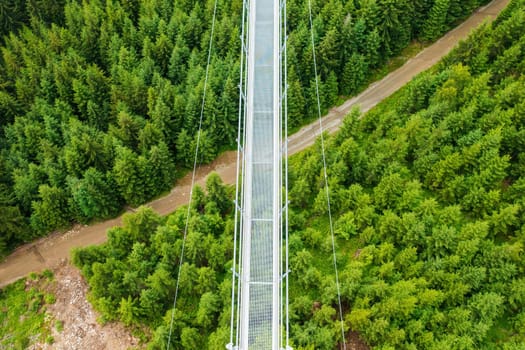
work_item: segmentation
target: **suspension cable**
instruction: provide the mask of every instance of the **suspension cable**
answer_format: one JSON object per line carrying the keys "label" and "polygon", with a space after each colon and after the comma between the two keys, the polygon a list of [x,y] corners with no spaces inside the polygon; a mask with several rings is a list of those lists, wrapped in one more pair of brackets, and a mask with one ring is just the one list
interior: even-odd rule
{"label": "suspension cable", "polygon": [[[246,40],[247,32],[245,28],[246,22],[248,18],[248,14],[249,8],[247,0],[243,0],[243,7],[244,15],[243,26],[244,30],[243,39],[240,44],[244,45],[244,63],[243,68],[247,68],[248,61],[247,54],[247,43],[243,40]],[[247,84],[248,74],[246,73],[240,77],[240,85],[241,83],[240,91],[243,95],[243,101],[245,102],[243,106],[242,113],[243,126],[245,126],[247,117],[246,108]],[[238,306],[236,312],[236,342],[237,344],[240,336],[240,310],[241,294],[239,291],[237,295],[236,305]],[[245,170],[246,170],[244,166],[242,166],[239,180],[241,185],[240,196],[240,202],[244,208],[245,193],[244,186]],[[239,239],[238,268],[239,272],[242,271],[242,257],[243,235],[239,233]],[[239,232],[242,232],[242,228],[244,224],[244,216],[241,211],[239,226]],[[243,128],[242,137],[242,146],[246,145],[246,133]],[[237,291],[241,290],[241,279],[240,276],[237,280]],[[244,158],[244,149],[243,151],[243,160]]]}
{"label": "suspension cable", "polygon": [[286,350],[290,349],[289,338],[289,274],[289,216],[288,177],[288,97],[288,78],[287,55],[287,1],[283,0],[282,14],[283,22],[283,32],[282,36],[284,41],[283,46],[283,56],[281,60],[283,68],[284,92],[284,137],[285,137],[284,146],[285,180],[284,178],[285,192],[285,223],[284,227],[285,239],[285,308],[285,322]]}
{"label": "suspension cable", "polygon": [[215,0],[212,21],[207,61],[204,84],[203,95],[199,121],[199,125],[197,135],[197,141],[195,149],[191,184],[189,198],[182,244],[179,262],[176,285],[170,324],[167,347],[167,350],[170,350],[171,338],[173,330],[174,318],[179,288],[179,284],[184,256],[185,245],[187,236],[191,211],[191,207],[193,196],[193,190],[195,182],[196,173],[199,150],[202,126],[204,111],[210,63],[213,40],[214,30],[217,8],[217,0]]}
{"label": "suspension cable", "polygon": [[335,274],[336,285],[338,298],[338,304],[341,327],[341,332],[343,343],[343,349],[346,350],[346,340],[345,336],[340,287],[337,263],[333,222],[331,211],[329,188],[327,172],[327,166],[325,148],[323,123],[322,121],[320,101],[319,90],[319,85],[317,68],[313,21],[312,16],[312,11],[311,0],[308,0],[309,16],[312,48],[314,69],[316,89],[317,107],[320,131],[321,148],[323,164],[323,169],[327,206],[327,214],[328,212],[330,230]]}
{"label": "suspension cable", "polygon": [[[244,143],[241,139],[243,123],[245,106],[244,96],[247,96],[244,90],[245,86],[243,83],[244,75],[245,51],[245,42],[244,44],[245,35],[246,0],[244,0],[242,9],[241,30],[240,76],[239,79],[239,99],[237,145],[236,183],[235,192],[234,242],[233,247],[232,270],[231,310],[230,329],[230,341],[226,348],[233,349],[234,339],[234,327],[236,315],[238,320],[238,308],[235,307],[236,303],[235,298],[237,266],[237,239],[243,224],[243,215],[239,211],[243,199],[238,197],[240,193],[242,197],[244,183],[242,179],[241,172],[243,173],[244,168],[241,164],[241,157],[242,149],[241,142]],[[240,251],[241,245],[239,245],[239,257],[241,253]],[[239,268],[240,270],[240,261]]]}

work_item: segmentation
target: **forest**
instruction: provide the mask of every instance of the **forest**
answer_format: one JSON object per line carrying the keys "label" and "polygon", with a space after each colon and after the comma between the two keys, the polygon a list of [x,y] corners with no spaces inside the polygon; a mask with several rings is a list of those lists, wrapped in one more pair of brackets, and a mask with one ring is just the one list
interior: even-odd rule
{"label": "forest", "polygon": [[[329,183],[336,235],[345,331],[357,333],[371,348],[384,350],[403,349],[490,349],[519,350],[525,342],[525,145],[525,0],[513,0],[493,24],[484,24],[435,67],[419,76],[364,116],[357,108],[347,116],[339,133],[327,137]],[[167,217],[160,217],[149,208],[141,207],[136,214],[125,214],[123,226],[109,230],[107,244],[74,251],[73,260],[89,282],[91,301],[106,321],[117,320],[135,329],[148,343],[148,349],[162,349],[166,347],[178,263],[187,209],[183,207]],[[337,312],[337,295],[331,257],[331,244],[326,209],[320,143],[292,157],[290,165],[290,257],[291,261],[290,314],[293,349],[333,349],[341,343]],[[196,188],[180,279],[179,300],[174,315],[174,331],[171,340],[173,349],[219,349],[229,341],[231,254],[233,244],[232,189],[223,185],[217,175],[209,176],[205,189]]]}
{"label": "forest", "polygon": [[[169,190],[174,183],[193,163],[193,150],[197,139],[196,130],[201,107],[213,1],[131,0],[1,0],[0,6],[0,258],[22,243],[77,222],[84,223],[116,216],[126,204],[135,207]],[[432,41],[487,0],[331,0],[314,2],[314,20],[321,84],[321,100],[324,111],[334,105],[340,97],[355,94],[365,85],[372,73],[414,40]],[[234,147],[237,122],[240,40],[239,40],[242,0],[219,0],[200,146],[200,163],[210,162],[222,150]],[[305,124],[315,116],[315,93],[306,1],[288,0],[289,28],[289,121],[292,128]]]}

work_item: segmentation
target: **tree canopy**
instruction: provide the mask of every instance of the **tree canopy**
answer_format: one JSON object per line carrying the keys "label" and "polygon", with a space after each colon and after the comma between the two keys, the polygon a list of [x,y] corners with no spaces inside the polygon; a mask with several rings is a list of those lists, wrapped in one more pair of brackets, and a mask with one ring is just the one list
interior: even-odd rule
{"label": "tree canopy", "polygon": [[[521,349],[525,340],[525,260],[522,253],[525,240],[525,133],[525,87],[523,57],[525,0],[511,0],[510,5],[494,23],[482,26],[434,68],[421,74],[400,91],[362,117],[357,109],[346,118],[340,132],[327,139],[327,157],[334,216],[345,330],[359,335],[372,349]],[[73,258],[88,280],[95,305],[107,319],[117,319],[129,325],[146,325],[153,329],[149,349],[165,349],[171,313],[171,306],[186,210],[182,208],[166,218],[159,218],[150,209],[144,208],[125,218],[124,226],[110,230],[108,244],[76,251]],[[290,262],[291,266],[290,313],[292,344],[295,349],[334,349],[339,343],[336,287],[331,258],[331,245],[325,207],[321,157],[318,144],[292,158],[290,166]],[[207,183],[207,195],[200,189],[193,206],[186,245],[187,254],[181,272],[178,304],[174,314],[173,347],[178,349],[217,348],[229,342],[230,274],[233,227],[232,206],[225,205],[231,193],[214,175]]]}
{"label": "tree canopy", "polygon": [[[66,0],[3,0],[0,5],[1,56],[0,61],[0,181],[9,209],[0,211],[0,222],[16,222],[22,225],[5,225],[0,240],[0,256],[18,244],[53,230],[69,226],[72,222],[106,218],[115,215],[125,203],[136,206],[168,190],[178,174],[192,165],[204,85],[205,67],[213,7],[212,1],[130,0],[98,0],[88,1]],[[336,102],[337,96],[356,93],[376,69],[418,37],[433,39],[486,0],[448,1],[433,5],[431,1],[367,1],[333,0],[325,2],[314,2],[315,26],[321,77],[322,106],[325,111]],[[242,0],[219,0],[218,12],[201,137],[201,162],[211,161],[219,151],[234,145],[237,125],[241,8]],[[313,75],[306,1],[288,0],[289,47],[290,124],[294,127],[304,124],[315,114]],[[60,206],[49,204],[50,199],[59,199]]]}

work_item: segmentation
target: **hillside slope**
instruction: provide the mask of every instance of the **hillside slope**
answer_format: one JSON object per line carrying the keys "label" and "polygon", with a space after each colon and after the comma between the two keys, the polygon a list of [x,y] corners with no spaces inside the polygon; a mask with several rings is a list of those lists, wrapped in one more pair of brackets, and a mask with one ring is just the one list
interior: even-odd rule
{"label": "hillside slope", "polygon": [[[525,110],[524,50],[525,40],[525,0],[513,0],[497,20],[479,29],[433,69],[420,75],[398,93],[379,105],[361,119],[357,109],[346,118],[340,131],[329,139],[328,155],[332,208],[335,215],[345,328],[359,333],[371,347],[379,349],[521,349],[525,341],[525,260],[523,256],[525,217]],[[94,305],[109,319],[117,319],[129,325],[146,325],[155,329],[150,349],[165,348],[176,270],[185,213],[183,208],[166,218],[161,218],[150,209],[143,208],[124,218],[124,226],[110,230],[107,244],[78,251],[73,258],[90,283]],[[328,231],[319,149],[316,145],[292,158],[290,175],[292,204],[290,248],[292,273],[291,298],[292,340],[295,349],[333,349],[338,343],[335,284],[330,259],[331,246]],[[183,266],[172,340],[175,348],[218,348],[229,341],[229,264],[233,230],[228,193],[216,175],[207,181],[207,195],[197,189],[187,241],[187,255]]]}
{"label": "hillside slope", "polygon": [[[491,19],[506,6],[509,0],[495,0],[472,15],[468,20],[426,49],[409,62],[380,81],[375,83],[358,96],[333,109],[325,118],[324,125],[329,131],[335,131],[339,127],[344,116],[356,105],[361,105],[363,110],[367,110],[398,89],[418,73],[428,68],[452,48],[460,39],[465,38],[472,29],[477,27],[483,20]],[[51,268],[62,259],[68,257],[70,248],[102,243],[107,239],[106,229],[122,223],[120,218],[85,226],[77,226],[62,234],[58,234],[25,246],[8,257],[5,262],[0,264],[0,287],[33,271]],[[179,180],[168,195],[149,203],[152,208],[163,216],[170,213],[179,206],[186,203],[191,181],[191,174]],[[232,183],[235,179],[235,166],[236,156],[231,152],[226,152],[210,164],[199,168],[197,172],[197,183],[204,185],[207,174],[212,170],[217,171],[225,183]],[[313,122],[290,137],[289,145],[291,154],[299,151],[311,145],[318,134],[318,122]]]}
{"label": "hillside slope", "polygon": [[[74,221],[83,223],[116,216],[126,204],[137,206],[170,189],[178,175],[193,165],[193,152],[201,109],[214,3],[210,1],[133,0],[119,1],[31,1],[22,7],[17,1],[9,0],[0,3],[0,34],[5,34],[0,61],[0,205],[0,257],[21,243],[70,226]],[[333,0],[315,5],[315,24],[321,79],[322,106],[326,109],[337,101],[338,96],[354,94],[375,70],[416,38],[434,39],[487,0],[446,0],[444,4],[421,0],[358,2],[347,0]],[[220,151],[234,145],[237,132],[240,36],[242,0],[219,0],[204,109],[199,162],[211,162]],[[289,0],[289,118],[291,126],[303,125],[314,113],[310,39],[307,24],[306,1]]]}

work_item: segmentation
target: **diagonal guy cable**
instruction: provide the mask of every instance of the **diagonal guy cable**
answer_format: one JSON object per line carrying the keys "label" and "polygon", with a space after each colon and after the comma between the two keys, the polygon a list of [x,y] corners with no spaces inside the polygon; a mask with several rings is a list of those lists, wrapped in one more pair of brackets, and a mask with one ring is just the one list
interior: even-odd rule
{"label": "diagonal guy cable", "polygon": [[209,72],[213,39],[217,8],[217,0],[215,0],[214,7],[211,29],[206,70],[205,76],[204,87],[201,109],[199,121],[199,126],[197,134],[197,141],[195,151],[191,185],[186,219],[179,263],[175,293],[172,310],[167,347],[167,350],[170,350],[171,338],[173,330],[174,316],[176,308],[176,304],[178,295],[179,285],[184,255],[185,244],[187,235],[191,210],[191,206],[196,174],[197,162],[199,151],[201,133],[204,110],[206,96],[206,92]]}
{"label": "diagonal guy cable", "polygon": [[312,11],[311,0],[308,0],[309,14],[310,27],[313,58],[315,78],[316,88],[317,105],[320,131],[321,148],[322,154],[324,177],[327,205],[327,209],[329,220],[333,256],[333,260],[338,298],[338,303],[341,327],[341,332],[343,344],[343,349],[346,350],[346,340],[345,336],[340,287],[337,263],[333,222],[331,211],[329,188],[327,172],[327,166],[323,131],[323,126],[321,112],[319,92],[319,87],[317,67],[314,34],[314,30],[312,16]]}

